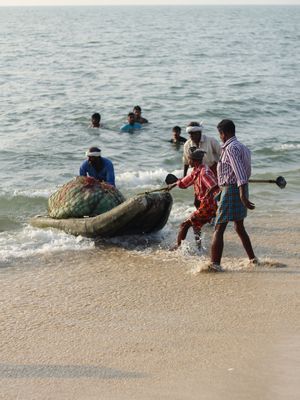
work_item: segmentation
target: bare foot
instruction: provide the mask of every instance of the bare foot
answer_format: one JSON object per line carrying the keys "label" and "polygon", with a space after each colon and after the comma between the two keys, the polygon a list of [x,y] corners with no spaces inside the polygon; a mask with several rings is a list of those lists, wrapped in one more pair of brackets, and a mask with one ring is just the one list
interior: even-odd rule
{"label": "bare foot", "polygon": [[224,272],[224,269],[217,263],[213,263],[212,261],[208,267],[208,271],[213,272]]}
{"label": "bare foot", "polygon": [[169,251],[174,251],[178,249],[179,247],[180,246],[176,244],[176,245],[170,248]]}

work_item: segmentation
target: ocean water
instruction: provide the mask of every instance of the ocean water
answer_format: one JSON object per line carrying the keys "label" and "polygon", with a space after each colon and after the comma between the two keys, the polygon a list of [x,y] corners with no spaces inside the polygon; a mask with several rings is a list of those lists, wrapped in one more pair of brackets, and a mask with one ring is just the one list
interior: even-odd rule
{"label": "ocean water", "polygon": [[[90,7],[0,8],[0,40],[1,52],[0,75],[0,147],[0,264],[5,265],[50,252],[89,249],[95,245],[92,240],[73,237],[57,231],[33,229],[28,223],[31,216],[46,213],[47,198],[59,186],[76,176],[87,148],[93,145],[99,146],[104,156],[110,158],[115,166],[117,187],[128,197],[139,192],[164,186],[165,174],[172,172],[180,175],[182,168],[182,149],[176,149],[169,142],[173,125],[185,127],[190,120],[204,120],[206,134],[218,138],[216,126],[222,118],[232,118],[236,124],[238,138],[252,150],[253,178],[271,179],[283,174],[288,183],[286,189],[281,190],[273,184],[251,184],[251,199],[256,205],[255,215],[272,221],[272,216],[282,215],[282,221],[299,214],[300,138],[300,8],[296,6],[264,7],[237,6],[183,7]],[[177,226],[193,209],[193,192],[173,190],[174,204],[169,222],[162,232],[142,241],[144,252],[150,253],[159,247],[166,248],[174,241]],[[128,113],[136,103],[142,107],[144,116],[151,122],[141,131],[133,134],[120,133],[119,128],[124,122]],[[101,112],[104,128],[89,129],[89,119],[93,112]],[[140,242],[127,238],[131,248],[138,247]]]}

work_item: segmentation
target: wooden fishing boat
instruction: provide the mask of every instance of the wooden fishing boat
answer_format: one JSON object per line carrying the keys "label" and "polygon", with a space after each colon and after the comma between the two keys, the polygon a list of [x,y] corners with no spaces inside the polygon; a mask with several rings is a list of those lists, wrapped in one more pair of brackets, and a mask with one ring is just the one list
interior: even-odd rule
{"label": "wooden fishing boat", "polygon": [[165,191],[140,194],[129,199],[110,210],[102,214],[92,217],[57,219],[46,216],[37,216],[29,220],[32,226],[40,228],[54,228],[59,229],[76,236],[80,235],[93,238],[98,237],[110,237],[122,235],[150,233],[157,231],[163,228],[167,222],[171,209],[173,200],[169,192]]}

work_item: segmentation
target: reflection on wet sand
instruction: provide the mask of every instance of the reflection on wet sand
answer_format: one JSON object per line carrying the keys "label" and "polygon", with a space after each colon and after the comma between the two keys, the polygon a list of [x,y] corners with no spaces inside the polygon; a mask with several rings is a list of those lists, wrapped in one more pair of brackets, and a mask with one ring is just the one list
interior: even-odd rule
{"label": "reflection on wet sand", "polygon": [[135,379],[143,377],[145,375],[103,367],[78,365],[28,365],[0,364],[0,379],[7,378],[23,379],[24,378],[56,378],[63,379],[86,378],[111,379]]}

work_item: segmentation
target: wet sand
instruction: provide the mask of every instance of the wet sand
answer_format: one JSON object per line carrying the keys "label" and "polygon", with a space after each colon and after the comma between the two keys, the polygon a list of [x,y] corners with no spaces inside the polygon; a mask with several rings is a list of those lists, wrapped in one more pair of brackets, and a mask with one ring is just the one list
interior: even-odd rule
{"label": "wet sand", "polygon": [[286,223],[277,224],[276,229],[249,220],[248,226],[256,252],[264,263],[259,267],[248,267],[244,261],[244,252],[231,229],[226,236],[224,265],[228,272],[218,274],[208,273],[193,273],[202,262],[199,257],[184,258],[181,254],[160,250],[147,254],[114,247],[44,256],[1,269],[1,325],[0,398],[11,399],[192,399],[216,400],[221,399],[298,399],[300,395],[299,375],[300,369],[299,289],[300,277],[298,240],[300,228],[299,220],[292,228]]}

